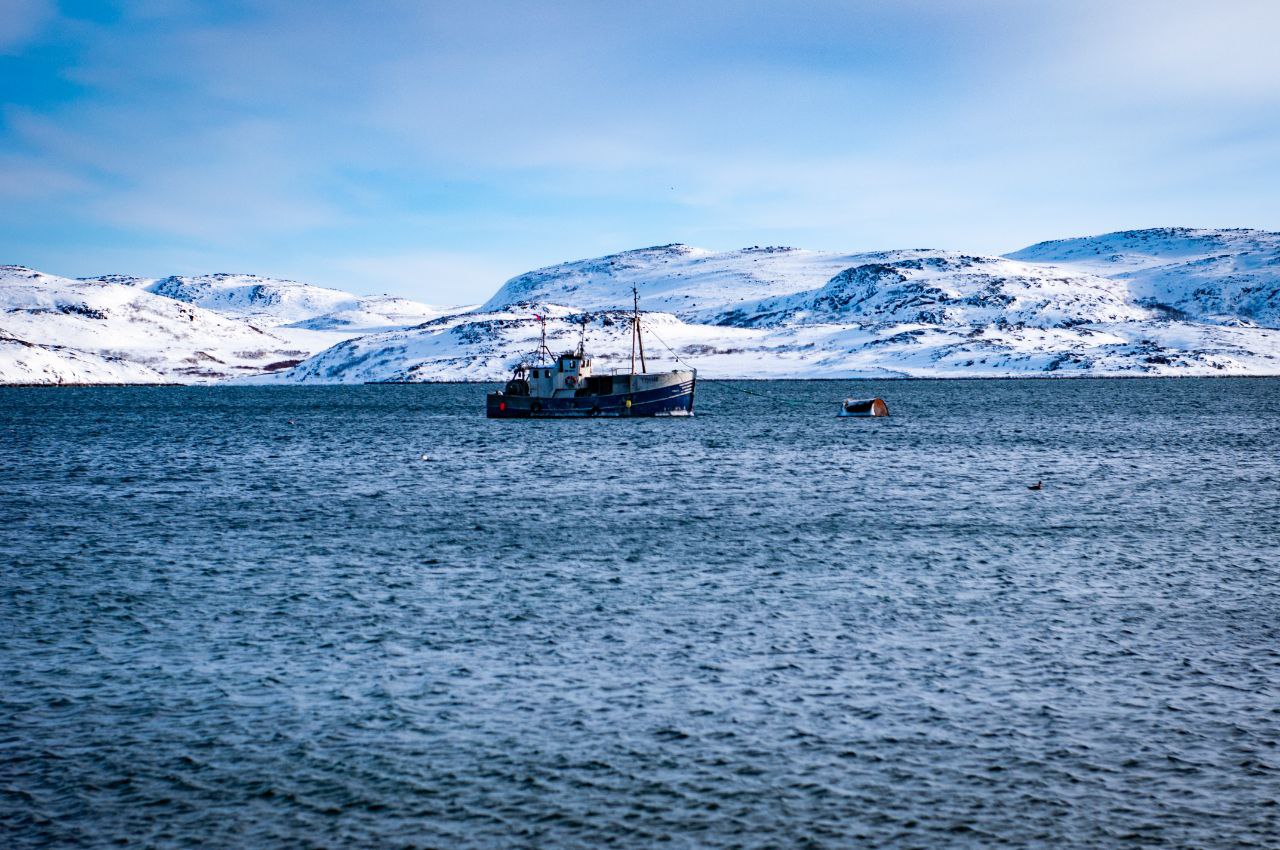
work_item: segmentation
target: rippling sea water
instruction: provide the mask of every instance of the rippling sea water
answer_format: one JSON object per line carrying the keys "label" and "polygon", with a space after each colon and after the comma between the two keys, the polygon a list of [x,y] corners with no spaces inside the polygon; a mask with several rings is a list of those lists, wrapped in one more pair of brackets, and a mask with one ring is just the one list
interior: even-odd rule
{"label": "rippling sea water", "polygon": [[[482,387],[0,389],[0,836],[6,846],[129,844],[162,847],[787,847],[1053,845],[1280,846],[1280,380],[702,383],[693,420],[487,422]],[[862,392],[886,397],[890,420],[837,420],[833,400]]]}

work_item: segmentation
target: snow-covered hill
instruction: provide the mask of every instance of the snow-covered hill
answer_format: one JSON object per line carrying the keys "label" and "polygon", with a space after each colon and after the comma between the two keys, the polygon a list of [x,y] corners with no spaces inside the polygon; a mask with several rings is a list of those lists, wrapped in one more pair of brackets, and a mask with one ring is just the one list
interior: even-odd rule
{"label": "snow-covered hill", "polygon": [[288,368],[310,355],[357,335],[417,325],[459,308],[441,308],[389,296],[363,296],[306,284],[247,275],[215,275],[153,279],[114,275],[73,280],[18,266],[0,266],[0,383],[140,383],[212,381]]}
{"label": "snow-covered hill", "polygon": [[368,333],[406,327],[423,323],[447,315],[470,311],[475,305],[460,307],[444,307],[424,304],[406,299],[387,295],[362,297],[325,313],[291,323],[281,327],[306,330]]}
{"label": "snow-covered hill", "polygon": [[716,253],[677,243],[625,252],[596,259],[574,261],[530,272],[507,281],[478,311],[490,312],[526,303],[552,303],[590,310],[604,310],[631,307],[633,284],[639,290],[644,309],[673,313],[686,321],[709,322],[739,305],[820,288],[836,273],[858,264],[859,255],[816,252],[786,247],[759,247]]}
{"label": "snow-covered hill", "polygon": [[[785,378],[872,376],[921,377],[984,377],[1030,375],[1179,375],[1280,374],[1280,331],[1160,320],[1072,325],[1068,323],[1041,325],[1001,322],[972,326],[918,322],[800,324],[765,327],[690,324],[669,313],[644,313],[643,319],[650,370],[675,368],[677,361],[697,368],[704,378]],[[584,315],[587,320],[587,345],[600,369],[627,370],[630,360],[629,314],[624,311],[574,312],[566,308],[538,307],[446,317],[416,328],[354,338],[323,352],[292,369],[252,380],[276,383],[357,383],[387,381],[498,380],[507,377],[512,366],[537,350],[539,327],[534,313],[548,315],[548,339],[554,351],[575,347]]]}
{"label": "snow-covered hill", "polygon": [[167,382],[165,376],[151,368],[119,357],[110,357],[56,345],[34,343],[20,339],[0,329],[0,382],[11,384],[138,384]]}
{"label": "snow-covered hill", "polygon": [[853,255],[851,264],[814,290],[741,304],[717,317],[718,324],[770,327],[840,323],[911,323],[976,327],[1001,322],[1039,327],[1072,326],[1088,323],[1136,321],[1153,318],[1152,312],[1130,303],[1125,286],[1096,276],[1002,259],[938,251],[914,250]]}
{"label": "snow-covered hill", "polygon": [[[671,368],[678,360],[697,367],[704,377],[1099,375],[1280,375],[1280,234],[1246,230],[1160,229],[1042,243],[1001,258],[925,249],[848,253],[758,247],[719,253],[674,244],[546,267],[510,279],[480,308],[437,308],[385,296],[362,297],[320,287],[245,274],[150,280],[113,276],[73,282],[10,266],[0,277],[0,328],[22,341],[4,340],[6,350],[26,349],[24,363],[84,356],[64,373],[107,374],[135,363],[170,381],[246,376],[245,381],[302,383],[500,379],[537,348],[537,315],[546,315],[552,348],[572,348],[586,321],[587,343],[603,368],[627,368],[630,355],[629,316],[634,285],[644,311],[651,368]],[[161,357],[133,323],[151,312],[177,316],[187,333]],[[275,341],[251,348],[238,341],[248,332]],[[0,379],[13,381],[20,368],[0,359]]]}
{"label": "snow-covered hill", "polygon": [[295,281],[248,274],[215,273],[197,276],[172,276],[156,279],[111,275],[80,279],[86,282],[113,283],[127,285],[223,314],[248,320],[262,327],[292,327],[309,330],[350,330],[367,332],[414,325],[463,308],[434,306],[386,295],[360,296],[348,292]]}
{"label": "snow-covered hill", "polygon": [[[536,314],[547,315],[553,348],[572,348],[585,317],[590,348],[605,367],[629,364],[628,310],[633,286],[639,291],[653,360],[669,368],[680,358],[708,377],[904,376],[1280,374],[1280,331],[1253,326],[1270,315],[1277,279],[1271,254],[1280,236],[1253,231],[1175,231],[1165,230],[1047,243],[1001,258],[922,249],[844,254],[767,247],[715,253],[682,245],[659,246],[539,269],[511,279],[475,313],[445,317],[416,328],[355,338],[264,380],[295,382],[498,379],[537,348]],[[1215,278],[1205,254],[1212,254],[1225,276]],[[1241,268],[1252,276],[1242,284]]]}
{"label": "snow-covered hill", "polygon": [[[106,369],[112,382],[135,379],[149,383],[159,379],[185,382],[220,379],[277,368],[306,356],[307,352],[289,348],[288,342],[245,322],[120,283],[79,281],[50,275],[19,266],[0,266],[0,329],[6,333],[11,352],[25,354],[21,370],[12,359],[0,375],[6,383],[100,382]],[[35,351],[12,341],[16,340],[43,348],[39,361],[33,359]],[[42,364],[36,377],[34,364]]]}
{"label": "snow-covered hill", "polygon": [[1137,303],[1156,305],[1170,312],[1216,322],[1249,323],[1272,328],[1280,327],[1280,233],[1243,229],[1158,228],[1039,243],[1008,255],[1012,259],[1040,263],[1050,263],[1124,282]]}

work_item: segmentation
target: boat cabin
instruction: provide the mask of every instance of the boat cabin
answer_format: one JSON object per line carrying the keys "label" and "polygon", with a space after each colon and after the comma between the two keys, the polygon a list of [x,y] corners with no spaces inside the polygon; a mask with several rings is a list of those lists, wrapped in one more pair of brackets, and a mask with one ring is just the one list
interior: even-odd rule
{"label": "boat cabin", "polygon": [[613,375],[594,376],[592,370],[592,358],[581,351],[561,353],[552,364],[534,365],[522,364],[515,369],[512,379],[507,384],[506,395],[527,395],[539,398],[569,397],[611,393],[613,389]]}

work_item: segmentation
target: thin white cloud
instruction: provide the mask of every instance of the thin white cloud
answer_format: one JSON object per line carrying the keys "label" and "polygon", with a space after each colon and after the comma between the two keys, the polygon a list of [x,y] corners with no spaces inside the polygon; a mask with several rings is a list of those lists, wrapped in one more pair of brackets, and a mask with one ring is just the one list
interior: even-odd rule
{"label": "thin white cloud", "polygon": [[0,202],[18,202],[55,203],[61,199],[82,197],[92,184],[74,171],[49,162],[38,157],[0,154]]}
{"label": "thin white cloud", "polygon": [[1055,61],[1044,64],[1047,75],[1058,85],[1072,91],[1086,93],[1107,102],[1148,105],[1153,104],[1231,106],[1261,102],[1274,104],[1280,100],[1280,50],[1276,50],[1276,37],[1280,30],[1280,4],[1272,0],[1218,0],[1212,3],[1130,0],[1124,3],[1092,2],[1080,6],[1078,15],[1066,20]]}
{"label": "thin white cloud", "polygon": [[52,0],[0,0],[0,55],[14,55],[39,34],[46,25],[55,18],[56,11]]}
{"label": "thin white cloud", "polygon": [[[0,24],[0,48],[57,28],[77,59],[55,72],[80,87],[77,96],[8,108],[0,125],[0,194],[30,197],[46,182],[50,232],[111,228],[176,263],[222,257],[219,266],[304,276],[335,274],[430,300],[480,300],[505,277],[534,265],[652,242],[699,241],[713,248],[774,241],[833,248],[931,244],[973,250],[1007,249],[1038,238],[1211,214],[1235,223],[1280,228],[1280,212],[1268,206],[1278,187],[1280,53],[1267,43],[1280,24],[1276,3],[1229,0],[1208,6],[1162,2],[812,2],[802,11],[784,4],[734,3],[380,4],[378,14],[340,4],[259,3],[250,7],[130,5],[117,25],[40,19],[37,4],[0,0],[28,13]],[[19,212],[0,212],[0,240]]]}

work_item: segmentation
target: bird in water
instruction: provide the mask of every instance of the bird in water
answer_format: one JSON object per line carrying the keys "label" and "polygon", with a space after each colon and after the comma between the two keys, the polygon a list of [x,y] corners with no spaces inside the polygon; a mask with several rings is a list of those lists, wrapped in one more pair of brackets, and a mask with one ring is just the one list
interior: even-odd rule
{"label": "bird in water", "polygon": [[1034,491],[1039,491],[1043,489],[1042,481],[1038,481],[1033,485],[1028,485],[1028,489]]}

